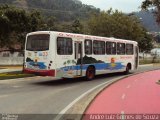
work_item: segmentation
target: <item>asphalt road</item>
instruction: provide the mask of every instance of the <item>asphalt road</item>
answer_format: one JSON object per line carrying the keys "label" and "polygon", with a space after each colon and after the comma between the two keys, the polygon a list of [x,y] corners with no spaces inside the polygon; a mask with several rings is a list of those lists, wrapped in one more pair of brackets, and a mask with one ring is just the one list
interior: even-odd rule
{"label": "asphalt road", "polygon": [[[117,73],[113,74],[109,74],[97,76],[95,80],[91,81],[87,81],[81,78],[82,79],[67,79],[63,80],[59,79],[55,79],[50,77],[41,77],[27,78],[19,80],[13,80],[7,81],[9,80],[0,81],[0,113],[15,114],[57,114],[61,112],[63,110],[78,97],[94,87],[107,81],[112,81],[113,79],[124,75],[120,73]],[[150,65],[151,66],[147,66],[139,67],[139,69],[133,73],[143,72],[143,71],[156,69],[160,68],[160,66],[156,66]],[[0,119],[1,120],[1,116]]]}

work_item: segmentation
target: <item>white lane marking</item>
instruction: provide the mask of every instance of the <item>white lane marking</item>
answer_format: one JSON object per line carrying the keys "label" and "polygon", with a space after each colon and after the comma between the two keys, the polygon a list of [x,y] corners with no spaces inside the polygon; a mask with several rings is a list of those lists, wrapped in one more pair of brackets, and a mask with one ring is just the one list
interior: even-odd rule
{"label": "white lane marking", "polygon": [[4,98],[10,96],[8,95],[0,95],[0,98]]}
{"label": "white lane marking", "polygon": [[121,98],[123,99],[121,100],[124,100],[126,95],[124,93]]}
{"label": "white lane marking", "polygon": [[132,85],[129,85],[125,88],[129,89],[131,86]]}
{"label": "white lane marking", "polygon": [[124,77],[118,77],[118,78],[111,80],[113,81],[108,81],[98,85],[84,93],[77,98],[73,101],[61,111],[60,112],[54,119],[55,120],[60,120],[60,119],[63,115],[64,114],[77,102],[85,96],[93,91],[98,88],[108,83],[111,83],[119,79],[122,79]]}
{"label": "white lane marking", "polygon": [[14,88],[20,88],[22,86],[11,86]]}
{"label": "white lane marking", "polygon": [[124,111],[121,111],[122,118],[121,119],[121,120],[125,120],[125,115]]}

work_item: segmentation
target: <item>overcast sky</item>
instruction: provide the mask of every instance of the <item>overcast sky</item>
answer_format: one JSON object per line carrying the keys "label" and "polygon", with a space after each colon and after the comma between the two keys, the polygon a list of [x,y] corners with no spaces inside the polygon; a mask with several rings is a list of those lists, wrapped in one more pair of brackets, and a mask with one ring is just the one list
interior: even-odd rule
{"label": "overcast sky", "polygon": [[139,8],[141,5],[142,1],[145,1],[143,0],[81,0],[82,2],[82,3],[95,6],[96,7],[101,9],[102,10],[107,10],[112,7],[114,9],[118,9],[118,10],[123,12],[128,13],[135,11],[140,11],[140,8]]}

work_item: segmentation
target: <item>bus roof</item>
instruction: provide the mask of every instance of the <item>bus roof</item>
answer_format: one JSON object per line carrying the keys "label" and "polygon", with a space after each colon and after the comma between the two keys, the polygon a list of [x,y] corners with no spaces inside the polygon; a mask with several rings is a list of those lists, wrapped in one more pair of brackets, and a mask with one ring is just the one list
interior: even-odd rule
{"label": "bus roof", "polygon": [[104,37],[98,36],[86,35],[82,34],[70,33],[65,32],[51,31],[35,31],[37,32],[32,32],[27,34],[28,37],[28,35],[39,34],[49,34],[53,33],[60,37],[68,37],[82,39],[87,39],[96,40],[100,40],[107,41],[107,40],[115,42],[126,42],[124,43],[128,42],[126,43],[130,42],[128,43],[139,44],[135,41],[131,40],[120,39],[112,37]]}

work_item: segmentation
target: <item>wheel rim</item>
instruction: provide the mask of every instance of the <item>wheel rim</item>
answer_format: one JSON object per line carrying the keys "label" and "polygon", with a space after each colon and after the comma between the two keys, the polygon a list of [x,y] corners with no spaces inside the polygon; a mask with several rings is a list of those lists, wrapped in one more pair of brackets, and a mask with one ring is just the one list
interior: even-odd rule
{"label": "wheel rim", "polygon": [[94,69],[93,68],[89,68],[87,71],[87,77],[90,79],[94,78]]}

